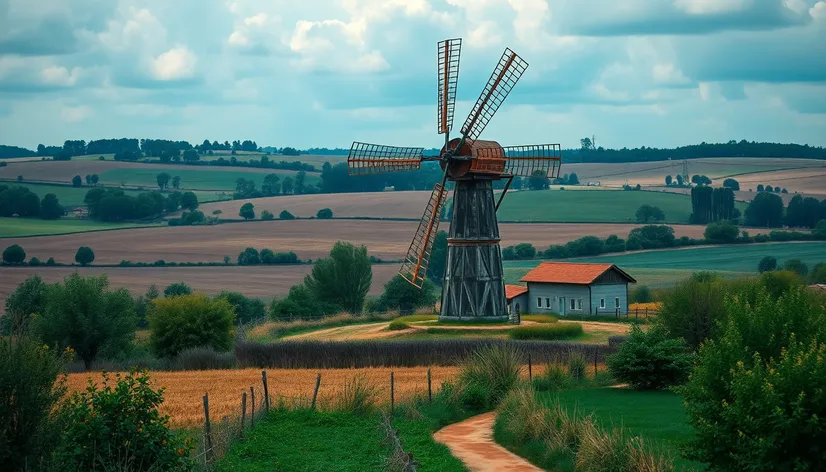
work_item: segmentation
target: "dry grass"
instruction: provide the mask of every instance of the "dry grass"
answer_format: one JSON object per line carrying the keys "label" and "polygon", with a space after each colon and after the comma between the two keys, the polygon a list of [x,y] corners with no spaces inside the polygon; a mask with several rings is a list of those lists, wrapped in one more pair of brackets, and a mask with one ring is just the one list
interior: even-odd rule
{"label": "dry grass", "polygon": [[[165,400],[160,409],[162,414],[170,414],[173,427],[200,427],[203,423],[203,394],[209,394],[211,418],[217,422],[223,417],[235,417],[240,415],[241,396],[243,392],[249,393],[250,385],[256,390],[256,412],[263,408],[263,390],[260,369],[242,369],[238,370],[187,371],[181,372],[153,372],[149,375],[155,386],[165,387]],[[379,403],[389,403],[389,387],[390,371],[394,372],[396,401],[400,402],[419,394],[427,394],[427,367],[414,368],[381,368],[316,370],[304,369],[267,369],[268,382],[272,405],[281,397],[290,404],[309,405],[317,374],[321,373],[321,385],[319,391],[319,408],[332,408],[347,384],[360,374],[375,388]],[[442,383],[455,377],[458,372],[458,367],[436,367],[431,370],[434,392]],[[87,385],[87,379],[91,378],[96,382],[102,381],[99,373],[87,374],[69,374],[68,383],[70,392],[83,390]]]}
{"label": "dry grass", "polygon": [[640,310],[659,311],[662,307],[662,302],[650,302],[648,303],[631,303],[629,306],[629,310]]}

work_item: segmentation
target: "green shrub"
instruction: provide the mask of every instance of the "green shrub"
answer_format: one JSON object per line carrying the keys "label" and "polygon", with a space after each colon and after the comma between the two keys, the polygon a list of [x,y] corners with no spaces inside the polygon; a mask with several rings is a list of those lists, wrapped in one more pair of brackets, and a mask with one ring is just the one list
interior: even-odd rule
{"label": "green shrub", "polygon": [[378,398],[378,387],[368,379],[363,373],[359,373],[345,382],[343,389],[336,397],[334,403],[334,411],[346,412],[360,415],[368,413],[372,411]]}
{"label": "green shrub", "polygon": [[695,427],[695,435],[688,448],[690,459],[702,461],[719,470],[822,470],[826,462],[826,421],[826,399],[823,388],[826,383],[826,307],[804,288],[798,287],[776,299],[762,288],[753,300],[732,297],[726,304],[727,321],[720,334],[703,345],[699,353],[697,366],[685,387],[681,388],[690,422]]}
{"label": "green shrub", "polygon": [[26,255],[25,251],[20,245],[14,244],[9,246],[3,251],[2,258],[4,263],[11,264],[21,264],[25,261]]}
{"label": "green shrub", "polygon": [[108,374],[104,373],[102,386],[99,390],[91,380],[85,392],[75,393],[68,402],[64,411],[66,426],[62,434],[61,444],[56,456],[60,469],[68,471],[88,470],[169,471],[185,471],[193,469],[190,440],[169,431],[168,416],[161,416],[157,410],[163,401],[163,389],[154,390],[150,385],[148,373],[132,372],[122,377],[119,373],[113,386]]}
{"label": "green shrub", "polygon": [[77,251],[75,257],[75,261],[84,266],[88,265],[94,261],[95,257],[94,253],[91,248],[85,246],[81,246]]}
{"label": "green shrub", "polygon": [[223,291],[215,298],[221,298],[227,300],[233,307],[236,317],[237,324],[244,324],[256,321],[266,317],[266,306],[260,299],[247,297],[241,293],[237,292],[231,292]]}
{"label": "green shrub", "polygon": [[777,261],[775,257],[769,256],[764,256],[758,264],[758,269],[759,273],[763,274],[762,273],[775,270],[777,267]]}
{"label": "green shrub", "polygon": [[226,299],[220,298],[211,301],[206,295],[197,293],[172,297],[153,299],[153,307],[149,314],[150,344],[154,353],[159,357],[173,358],[186,348],[210,347],[218,351],[226,351],[231,348],[234,332],[235,313],[231,304]]}
{"label": "green shrub", "polygon": [[799,276],[804,277],[808,275],[808,266],[804,262],[799,259],[791,259],[784,262],[783,268],[784,270],[797,273]]}
{"label": "green shrub", "polygon": [[729,289],[729,282],[718,277],[707,273],[698,273],[687,280],[677,283],[672,291],[668,292],[662,301],[662,308],[657,317],[657,323],[664,327],[669,336],[684,339],[690,348],[697,350],[700,345],[711,333],[716,324],[721,321],[724,315],[723,300]]}
{"label": "green shrub", "polygon": [[537,325],[521,326],[509,330],[509,334],[510,338],[520,340],[554,340],[571,339],[581,336],[583,333],[582,325],[578,323],[573,323],[567,322],[565,323],[552,323]]}
{"label": "green shrub", "polygon": [[39,275],[34,274],[28,277],[21,283],[17,287],[5,300],[5,316],[0,317],[0,325],[3,329],[0,333],[5,334],[24,332],[28,330],[31,318],[33,315],[42,313],[45,307],[47,286]]}
{"label": "green shrub", "polygon": [[[519,381],[521,368],[524,362],[524,355],[521,350],[513,346],[501,345],[493,345],[473,350],[465,359],[460,368],[458,387],[459,392],[462,396],[467,389],[477,393],[484,390],[485,394],[485,407],[496,407],[512,387]],[[481,408],[473,411],[479,411],[485,408]],[[474,405],[478,404],[474,398]],[[463,400],[468,399],[463,396]]]}
{"label": "green shrub", "polygon": [[397,330],[404,330],[410,328],[410,326],[405,322],[399,319],[395,319],[389,324],[388,329],[392,331]]}
{"label": "green shrub", "polygon": [[401,275],[397,274],[385,284],[383,294],[371,308],[375,311],[381,311],[398,310],[403,314],[407,314],[418,308],[428,306],[433,306],[437,299],[435,283],[425,278],[421,288],[417,288],[405,280]]}
{"label": "green shrub", "polygon": [[662,389],[672,386],[681,384],[687,379],[691,369],[693,356],[689,353],[686,345],[682,340],[666,338],[664,329],[655,326],[644,332],[638,326],[634,325],[626,341],[621,344],[617,353],[607,357],[607,363],[610,371],[618,381],[630,384],[633,388],[644,389]]}
{"label": "green shrub", "polygon": [[538,323],[557,323],[558,319],[556,316],[548,314],[527,314],[519,316],[522,321],[530,321]]}
{"label": "green shrub", "polygon": [[65,363],[70,362],[70,352],[60,353],[24,336],[0,336],[0,470],[13,471],[31,469],[48,461],[52,449],[56,441],[55,433],[58,429],[50,413],[66,392],[65,378],[59,376]]}
{"label": "green shrub", "polygon": [[294,220],[296,217],[288,211],[286,210],[282,210],[279,215],[279,219],[284,220]]}
{"label": "green shrub", "polygon": [[273,213],[267,210],[263,210],[261,213],[261,220],[267,221],[275,219]]}
{"label": "green shrub", "polygon": [[318,211],[316,217],[319,219],[330,219],[333,217],[333,213],[331,209],[327,208],[323,208]]}
{"label": "green shrub", "polygon": [[192,289],[184,282],[178,282],[168,285],[164,290],[164,297],[170,297],[184,295],[188,295],[192,293]]}

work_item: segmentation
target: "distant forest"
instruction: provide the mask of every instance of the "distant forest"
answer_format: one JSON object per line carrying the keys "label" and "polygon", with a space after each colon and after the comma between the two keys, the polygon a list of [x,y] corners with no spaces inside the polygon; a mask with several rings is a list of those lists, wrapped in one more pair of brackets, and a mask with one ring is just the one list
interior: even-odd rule
{"label": "distant forest", "polygon": [[[826,159],[826,148],[806,145],[732,140],[726,143],[703,143],[672,148],[654,148],[650,147],[611,149],[595,147],[589,138],[583,138],[580,148],[563,150],[563,160],[569,163],[608,163],[641,162],[690,159],[712,157],[733,157]],[[45,146],[41,144],[34,150],[13,146],[0,145],[0,158],[51,156],[64,159],[74,155],[88,154],[125,153],[143,154],[147,157],[160,157],[166,152],[184,152],[191,149],[202,155],[211,154],[215,151],[248,152],[257,152],[295,156],[310,154],[346,156],[350,149],[338,148],[313,148],[298,150],[292,147],[260,147],[253,140],[219,142],[206,140],[199,144],[192,144],[186,141],[177,141],[146,139],[130,139],[124,138],[87,141],[79,140],[66,141],[63,146]],[[425,149],[425,155],[438,155],[439,149]]]}

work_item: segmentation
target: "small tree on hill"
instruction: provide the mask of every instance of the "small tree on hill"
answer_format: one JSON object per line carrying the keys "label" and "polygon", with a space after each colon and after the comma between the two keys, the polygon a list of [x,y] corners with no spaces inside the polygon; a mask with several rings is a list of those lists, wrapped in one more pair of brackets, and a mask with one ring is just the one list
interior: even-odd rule
{"label": "small tree on hill", "polygon": [[94,253],[91,248],[85,246],[81,246],[77,251],[75,257],[75,261],[83,266],[85,266],[93,262],[95,258]]}
{"label": "small tree on hill", "polygon": [[739,191],[740,190],[740,186],[738,181],[732,178],[728,178],[723,181],[723,186],[731,189],[735,191]]}
{"label": "small tree on hill", "polygon": [[13,333],[27,332],[32,315],[43,313],[46,301],[46,293],[47,287],[40,276],[35,274],[28,277],[21,283],[17,287],[6,299],[5,304],[5,316],[0,318],[3,329],[0,333],[5,335]]}
{"label": "small tree on hill", "polygon": [[758,265],[758,270],[761,274],[765,272],[774,271],[777,267],[777,261],[775,257],[769,256],[764,256],[760,261]]}
{"label": "small tree on hill", "polygon": [[160,190],[163,191],[167,188],[170,180],[170,176],[167,172],[162,172],[157,175],[156,179]]}
{"label": "small tree on hill", "polygon": [[254,203],[248,202],[241,206],[239,211],[239,215],[246,220],[250,220],[255,218]]}
{"label": "small tree on hill", "polygon": [[72,178],[72,185],[75,187],[81,187],[83,183],[83,180],[80,175],[77,175]]}
{"label": "small tree on hill", "polygon": [[420,307],[433,306],[437,299],[435,285],[427,278],[420,289],[407,282],[401,275],[397,274],[389,281],[385,284],[383,293],[376,304],[375,309],[378,311],[395,310],[399,310],[403,313],[410,312]]}
{"label": "small tree on hill", "polygon": [[333,213],[331,209],[327,208],[323,208],[318,211],[316,215],[318,219],[330,219],[333,217]]}
{"label": "small tree on hill", "polygon": [[806,277],[808,274],[808,266],[804,262],[799,259],[790,259],[785,262],[783,266],[784,270],[793,272],[797,274],[801,277]]}
{"label": "small tree on hill", "polygon": [[279,215],[279,219],[284,220],[294,220],[295,216],[288,211],[286,210],[282,210],[282,211]]}
{"label": "small tree on hill", "polygon": [[231,304],[225,298],[209,299],[206,295],[198,293],[168,298],[161,298],[153,300],[153,308],[149,314],[150,344],[154,353],[159,357],[172,358],[185,349],[200,347],[209,347],[218,351],[226,351],[231,348],[234,331],[235,313]]}
{"label": "small tree on hill", "polygon": [[197,196],[193,192],[189,191],[183,193],[180,200],[181,208],[188,210],[193,211],[198,208],[199,204]]}
{"label": "small tree on hill", "polygon": [[42,219],[51,220],[57,219],[64,215],[64,209],[60,204],[56,195],[52,193],[46,194],[41,202],[41,206],[40,215]]}
{"label": "small tree on hill", "polygon": [[263,210],[261,213],[261,219],[267,221],[275,219],[273,213],[267,210]]}
{"label": "small tree on hill", "polygon": [[90,177],[91,183],[94,187],[95,186],[98,184],[99,180],[99,176],[96,174],[92,174]]}
{"label": "small tree on hill", "polygon": [[668,186],[672,185],[673,179],[671,175],[667,175],[665,178],[665,182],[666,186]]}
{"label": "small tree on hill", "polygon": [[174,176],[171,181],[174,189],[179,189],[181,180],[180,176]]}
{"label": "small tree on hill", "polygon": [[251,247],[247,247],[240,253],[237,259],[238,265],[255,265],[261,262],[259,253],[256,249]]}
{"label": "small tree on hill", "polygon": [[351,313],[361,313],[365,298],[370,288],[372,280],[372,269],[366,246],[357,247],[348,242],[337,241],[331,250],[329,258],[316,260],[310,275],[305,277],[304,284],[321,300],[328,303],[334,304]]}
{"label": "small tree on hill", "polygon": [[26,252],[20,245],[14,244],[5,249],[2,256],[3,258],[3,262],[9,264],[21,264],[25,261],[26,257]]}
{"label": "small tree on hill", "polygon": [[608,356],[607,363],[611,372],[618,381],[629,383],[633,388],[651,390],[658,390],[681,384],[688,378],[692,365],[692,355],[688,353],[684,341],[680,339],[669,339],[661,327],[655,326],[644,332],[638,326],[634,324],[627,341],[621,344],[618,351],[615,355]]}

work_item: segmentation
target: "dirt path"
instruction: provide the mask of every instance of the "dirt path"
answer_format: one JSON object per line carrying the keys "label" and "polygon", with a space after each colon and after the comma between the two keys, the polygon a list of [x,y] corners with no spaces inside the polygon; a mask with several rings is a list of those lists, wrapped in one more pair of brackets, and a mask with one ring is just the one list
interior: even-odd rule
{"label": "dirt path", "polygon": [[392,331],[386,330],[390,322],[376,322],[378,323],[361,324],[331,328],[294,335],[285,337],[285,339],[296,340],[318,340],[333,341],[356,340],[375,339],[396,336],[404,331]]}
{"label": "dirt path", "polygon": [[447,445],[453,455],[461,460],[470,471],[477,472],[499,471],[520,472],[532,472],[541,470],[524,459],[512,453],[494,442],[492,435],[492,427],[495,420],[495,412],[490,412],[470,418],[462,422],[450,425],[438,431],[433,435],[436,441]]}

